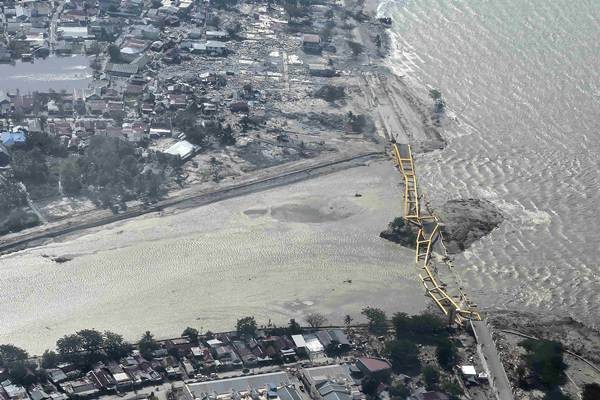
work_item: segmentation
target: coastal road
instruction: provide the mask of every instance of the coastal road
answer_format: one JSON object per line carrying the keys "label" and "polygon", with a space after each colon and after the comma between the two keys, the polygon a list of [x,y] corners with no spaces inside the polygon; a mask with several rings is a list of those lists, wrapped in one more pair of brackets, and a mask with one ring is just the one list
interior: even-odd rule
{"label": "coastal road", "polygon": [[498,400],[514,400],[512,389],[502,363],[499,358],[496,347],[489,329],[485,321],[470,321],[478,344],[478,351],[480,355],[482,363],[485,367],[488,374],[491,387]]}

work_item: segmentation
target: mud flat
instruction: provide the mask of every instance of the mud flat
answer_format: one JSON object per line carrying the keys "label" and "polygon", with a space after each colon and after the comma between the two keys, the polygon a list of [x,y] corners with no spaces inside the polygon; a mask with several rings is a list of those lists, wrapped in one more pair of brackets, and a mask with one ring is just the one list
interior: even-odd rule
{"label": "mud flat", "polygon": [[[259,323],[285,324],[292,317],[302,319],[307,312],[321,311],[332,321],[341,323],[346,313],[360,320],[359,310],[366,305],[380,306],[389,311],[419,312],[427,306],[413,269],[413,252],[379,238],[377,233],[402,209],[398,194],[399,176],[390,161],[380,161],[302,182],[182,211],[170,209],[76,233],[36,248],[0,257],[0,300],[5,306],[0,309],[0,343],[14,343],[38,353],[54,345],[57,337],[81,328],[111,329],[133,340],[148,329],[160,337],[176,336],[188,325],[211,330],[230,329],[241,315],[255,315]],[[51,258],[67,255],[72,259],[58,265]]]}

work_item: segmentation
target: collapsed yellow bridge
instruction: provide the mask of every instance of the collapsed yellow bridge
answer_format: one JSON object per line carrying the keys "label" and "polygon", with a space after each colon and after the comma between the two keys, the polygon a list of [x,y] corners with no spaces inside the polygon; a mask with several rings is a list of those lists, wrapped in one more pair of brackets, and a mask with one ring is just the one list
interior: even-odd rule
{"label": "collapsed yellow bridge", "polygon": [[424,212],[421,207],[411,145],[392,143],[392,149],[395,159],[404,178],[404,194],[403,217],[407,223],[415,225],[418,229],[416,245],[416,265],[420,271],[419,276],[425,288],[427,294],[448,318],[449,322],[461,325],[467,320],[481,320],[481,316],[476,310],[476,306],[469,300],[464,292],[459,278],[454,272],[451,265],[447,264],[449,270],[454,276],[457,282],[454,295],[449,294],[447,285],[440,280],[437,269],[432,261],[432,253],[438,242],[445,254],[445,249],[443,245],[443,239],[437,217],[426,208]]}

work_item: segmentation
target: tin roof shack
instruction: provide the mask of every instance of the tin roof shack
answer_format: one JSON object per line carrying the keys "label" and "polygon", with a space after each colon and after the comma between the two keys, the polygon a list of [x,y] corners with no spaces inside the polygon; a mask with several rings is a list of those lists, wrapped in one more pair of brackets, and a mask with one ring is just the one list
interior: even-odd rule
{"label": "tin roof shack", "polygon": [[319,35],[313,34],[304,34],[302,40],[302,44],[304,52],[308,53],[317,54],[321,53],[322,49],[321,39]]}

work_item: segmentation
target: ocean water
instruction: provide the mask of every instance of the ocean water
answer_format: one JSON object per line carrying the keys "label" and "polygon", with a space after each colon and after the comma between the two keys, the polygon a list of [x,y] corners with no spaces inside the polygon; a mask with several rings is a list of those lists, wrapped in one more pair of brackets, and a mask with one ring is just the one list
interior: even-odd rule
{"label": "ocean water", "polygon": [[500,228],[455,259],[471,296],[485,309],[523,309],[561,316],[569,316],[595,327],[600,326],[600,220],[598,216],[600,193],[600,1],[588,0],[398,0],[381,3],[379,13],[393,17],[394,54],[390,61],[391,67],[425,93],[427,88],[434,87],[442,91],[448,106],[445,133],[449,145],[443,150],[421,155],[415,160],[420,181],[434,206],[454,198],[484,198],[497,205],[508,219]]}

